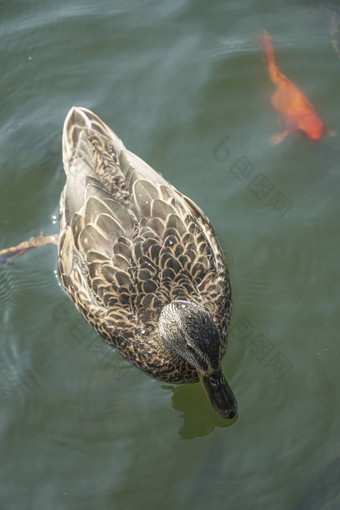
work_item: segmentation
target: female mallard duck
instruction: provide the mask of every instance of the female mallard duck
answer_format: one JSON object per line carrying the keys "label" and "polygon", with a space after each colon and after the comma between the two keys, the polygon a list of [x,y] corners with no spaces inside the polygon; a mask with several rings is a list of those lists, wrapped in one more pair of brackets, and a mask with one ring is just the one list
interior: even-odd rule
{"label": "female mallard duck", "polygon": [[141,159],[126,149],[121,140],[92,112],[84,108],[73,107],[66,117],[63,133],[63,161],[66,174],[66,182],[60,201],[61,214],[58,263],[62,284],[77,307],[87,320],[108,343],[118,349],[124,357],[153,377],[171,383],[193,383],[200,379],[217,413],[224,418],[233,418],[238,410],[236,400],[222,373],[221,361],[226,349],[231,306],[230,282],[224,256],[209,221],[203,213],[191,200],[180,193]]}

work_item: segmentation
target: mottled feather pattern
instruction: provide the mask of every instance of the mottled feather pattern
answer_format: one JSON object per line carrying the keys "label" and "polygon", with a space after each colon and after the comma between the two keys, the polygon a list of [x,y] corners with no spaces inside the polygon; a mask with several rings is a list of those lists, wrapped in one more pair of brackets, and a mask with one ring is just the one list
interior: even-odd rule
{"label": "mottled feather pattern", "polygon": [[65,120],[63,146],[63,159],[67,180],[60,202],[61,224],[58,264],[63,285],[79,310],[108,343],[117,348],[127,358],[144,371],[161,380],[171,382],[196,382],[198,378],[196,370],[179,356],[166,351],[159,339],[158,320],[163,306],[175,299],[192,301],[210,312],[221,333],[223,354],[226,348],[231,304],[229,277],[224,256],[208,219],[194,203],[175,189],[142,160],[127,150],[112,130],[90,111],[82,108],[73,108]]}

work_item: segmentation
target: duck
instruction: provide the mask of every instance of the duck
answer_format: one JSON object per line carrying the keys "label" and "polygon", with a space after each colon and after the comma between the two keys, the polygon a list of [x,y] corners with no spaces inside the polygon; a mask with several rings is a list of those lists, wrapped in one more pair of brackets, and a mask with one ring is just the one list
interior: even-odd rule
{"label": "duck", "polygon": [[60,227],[58,249],[58,268],[62,286],[80,312],[104,340],[134,365],[150,376],[167,383],[174,384],[201,382],[215,411],[223,418],[232,420],[237,414],[237,400],[222,371],[222,359],[226,351],[231,310],[231,285],[226,259],[209,220],[197,205],[168,182],[139,157],[127,149],[115,133],[93,112],[83,107],[72,107],[65,119],[62,139],[63,159],[66,181],[60,199]]}

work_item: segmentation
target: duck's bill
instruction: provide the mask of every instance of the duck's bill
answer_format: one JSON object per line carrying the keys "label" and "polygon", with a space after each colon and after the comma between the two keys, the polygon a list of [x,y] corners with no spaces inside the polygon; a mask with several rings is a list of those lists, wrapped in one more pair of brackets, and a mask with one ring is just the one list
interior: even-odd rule
{"label": "duck's bill", "polygon": [[211,402],[211,403],[215,410],[222,418],[231,419],[235,417],[237,413],[237,402],[235,397],[221,370],[217,370],[209,374],[199,374],[200,379]]}

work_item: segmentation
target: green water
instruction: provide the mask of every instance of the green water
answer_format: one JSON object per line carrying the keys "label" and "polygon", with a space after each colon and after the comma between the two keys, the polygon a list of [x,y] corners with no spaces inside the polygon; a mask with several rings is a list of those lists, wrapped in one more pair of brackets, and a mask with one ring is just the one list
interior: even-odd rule
{"label": "green water", "polygon": [[267,1],[176,1],[2,0],[0,4],[1,63],[0,154],[0,250],[39,233],[56,233],[59,196],[64,183],[61,159],[61,132],[63,120],[72,104],[93,109],[117,132],[125,144],[199,204],[210,218],[229,260],[234,300],[231,336],[223,367],[239,402],[239,416],[231,425],[214,414],[200,385],[166,387],[131,366],[101,341],[82,319],[60,287],[56,274],[56,250],[52,245],[28,253],[10,266],[0,268],[0,508],[8,510],[209,509],[335,510],[340,508],[339,377],[339,136],[314,143],[292,134],[279,146],[269,146],[268,137],[279,130],[269,99],[272,88],[254,35],[265,27],[273,37],[278,65],[307,94],[328,126],[339,132],[339,60],[330,33],[340,11],[312,1],[289,1],[277,4]]}

